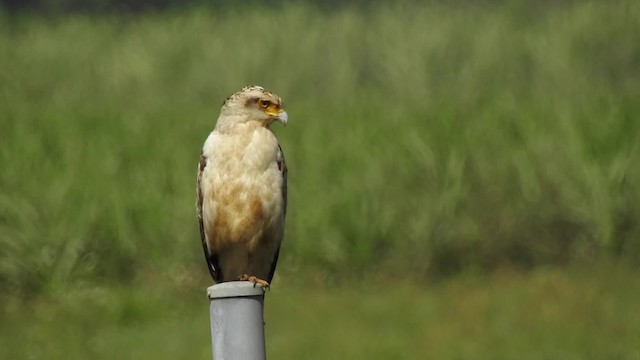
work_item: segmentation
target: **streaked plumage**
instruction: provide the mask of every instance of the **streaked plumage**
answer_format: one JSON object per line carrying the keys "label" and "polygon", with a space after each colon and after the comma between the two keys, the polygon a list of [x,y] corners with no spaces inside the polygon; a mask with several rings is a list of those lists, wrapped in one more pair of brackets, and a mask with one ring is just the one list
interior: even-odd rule
{"label": "streaked plumage", "polygon": [[287,191],[287,170],[282,151],[274,134],[269,127],[272,122],[279,121],[286,125],[287,117],[281,98],[257,85],[244,88],[226,99],[223,104],[215,127],[205,142],[198,167],[196,208],[203,248],[211,276],[216,283],[237,280],[250,280],[267,287],[273,277],[284,232]]}

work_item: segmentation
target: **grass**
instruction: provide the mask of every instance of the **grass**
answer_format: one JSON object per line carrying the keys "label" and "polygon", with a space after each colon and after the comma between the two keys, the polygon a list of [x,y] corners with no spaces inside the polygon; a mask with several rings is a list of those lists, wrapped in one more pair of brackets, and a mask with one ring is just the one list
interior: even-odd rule
{"label": "grass", "polygon": [[527,3],[403,4],[329,10],[305,5],[220,10],[203,8],[130,17],[72,15],[52,18],[0,16],[0,358],[52,359],[121,358],[208,358],[210,354],[204,285],[208,283],[194,216],[195,164],[203,142],[214,123],[222,99],[246,84],[262,84],[284,97],[291,120],[287,128],[276,128],[289,164],[289,208],[284,246],[274,288],[267,300],[268,351],[272,358],[639,359],[640,237],[640,61],[640,4],[635,0],[567,2],[539,6]]}
{"label": "grass", "polygon": [[[388,283],[364,281],[352,286],[333,287],[284,283],[274,287],[267,295],[265,317],[269,358],[300,359],[348,358],[360,359],[640,359],[640,312],[637,304],[640,299],[640,283],[636,272],[622,267],[600,267],[596,269],[538,270],[528,273],[501,271],[491,276],[461,276],[436,284],[402,282]],[[16,298],[4,302],[0,332],[0,357],[15,359],[173,359],[178,358],[207,359],[211,357],[207,301],[202,288],[197,286],[154,286],[110,289],[94,286],[25,302]]]}
{"label": "grass", "polygon": [[236,10],[200,9],[127,18],[89,16],[0,18],[0,144],[0,286],[8,291],[32,294],[88,281],[133,282],[148,276],[167,278],[203,268],[194,216],[194,167],[202,142],[213,126],[221,99],[246,84],[263,84],[285,98],[292,121],[287,129],[277,128],[290,167],[290,204],[280,273],[294,274],[307,269],[331,281],[381,268],[398,275],[415,274],[417,280],[475,270],[486,271],[508,265],[526,269],[538,266],[623,260],[637,265],[640,258],[640,177],[639,66],[640,6],[633,1],[567,3],[542,7],[531,5],[379,5],[362,12],[352,7],[326,12],[304,5]]}

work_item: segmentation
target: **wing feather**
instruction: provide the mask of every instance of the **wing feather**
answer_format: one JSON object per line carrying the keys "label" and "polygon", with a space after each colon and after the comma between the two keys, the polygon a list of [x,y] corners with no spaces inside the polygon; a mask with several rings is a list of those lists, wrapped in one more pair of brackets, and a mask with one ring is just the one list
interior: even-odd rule
{"label": "wing feather", "polygon": [[[287,202],[287,182],[288,168],[287,168],[283,152],[281,147],[278,143],[277,164],[283,179],[282,187],[281,189],[282,193],[283,209],[283,216],[281,224],[282,227],[280,233],[283,238],[284,232],[284,227],[286,214]],[[274,255],[274,256],[269,273],[269,275],[267,280],[270,284],[274,275],[279,256],[281,245],[279,245]],[[280,243],[283,241],[280,239]]]}
{"label": "wing feather", "polygon": [[204,155],[200,155],[197,175],[196,198],[196,211],[199,224],[199,228],[201,240],[205,257],[209,271],[215,282],[220,282],[222,278],[222,274],[218,265],[218,258],[217,254],[213,252],[208,245],[208,238],[204,229],[203,212],[203,194],[201,184],[203,173],[207,163],[207,159]]}

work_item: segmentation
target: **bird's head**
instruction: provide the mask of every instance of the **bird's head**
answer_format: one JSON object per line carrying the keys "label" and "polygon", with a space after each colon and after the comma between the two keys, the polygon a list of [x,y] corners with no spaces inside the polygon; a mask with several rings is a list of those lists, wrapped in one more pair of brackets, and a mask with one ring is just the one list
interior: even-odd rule
{"label": "bird's head", "polygon": [[235,124],[245,123],[254,121],[264,126],[268,126],[275,121],[279,121],[286,126],[288,119],[287,114],[284,108],[284,104],[281,98],[275,94],[259,86],[247,86],[227,98],[223,103],[218,121],[217,128],[225,127],[229,127]]}

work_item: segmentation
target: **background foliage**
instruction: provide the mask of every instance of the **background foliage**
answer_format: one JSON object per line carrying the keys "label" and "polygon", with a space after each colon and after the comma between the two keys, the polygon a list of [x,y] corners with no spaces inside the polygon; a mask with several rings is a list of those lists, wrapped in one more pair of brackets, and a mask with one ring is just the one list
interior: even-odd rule
{"label": "background foliage", "polygon": [[93,279],[127,281],[136,277],[205,271],[194,218],[194,165],[205,137],[214,124],[221,99],[246,84],[261,84],[279,93],[287,102],[292,121],[288,128],[277,128],[290,168],[290,205],[281,276],[307,270],[330,280],[384,268],[386,273],[423,277],[508,266],[525,267],[624,258],[637,265],[640,254],[640,166],[640,65],[640,5],[631,2],[585,3],[542,8],[522,6],[379,5],[369,10],[347,9],[326,13],[306,4],[274,9],[264,7],[219,13],[213,9],[161,13],[130,18],[85,16],[15,18],[5,15],[0,32],[0,116],[0,188],[0,287],[29,292],[60,284]]}
{"label": "background foliage", "polygon": [[275,358],[458,359],[640,359],[640,285],[637,274],[640,253],[640,3],[632,0],[539,2],[524,1],[396,2],[389,4],[352,1],[336,6],[296,2],[189,2],[189,8],[179,8],[171,1],[4,1],[0,19],[0,359],[211,358],[204,288],[210,283],[199,243],[194,208],[195,167],[202,143],[213,126],[223,98],[247,84],[261,84],[284,97],[291,120],[287,128],[275,127],[289,164],[289,209],[285,241],[273,289],[266,295],[267,349]]}

